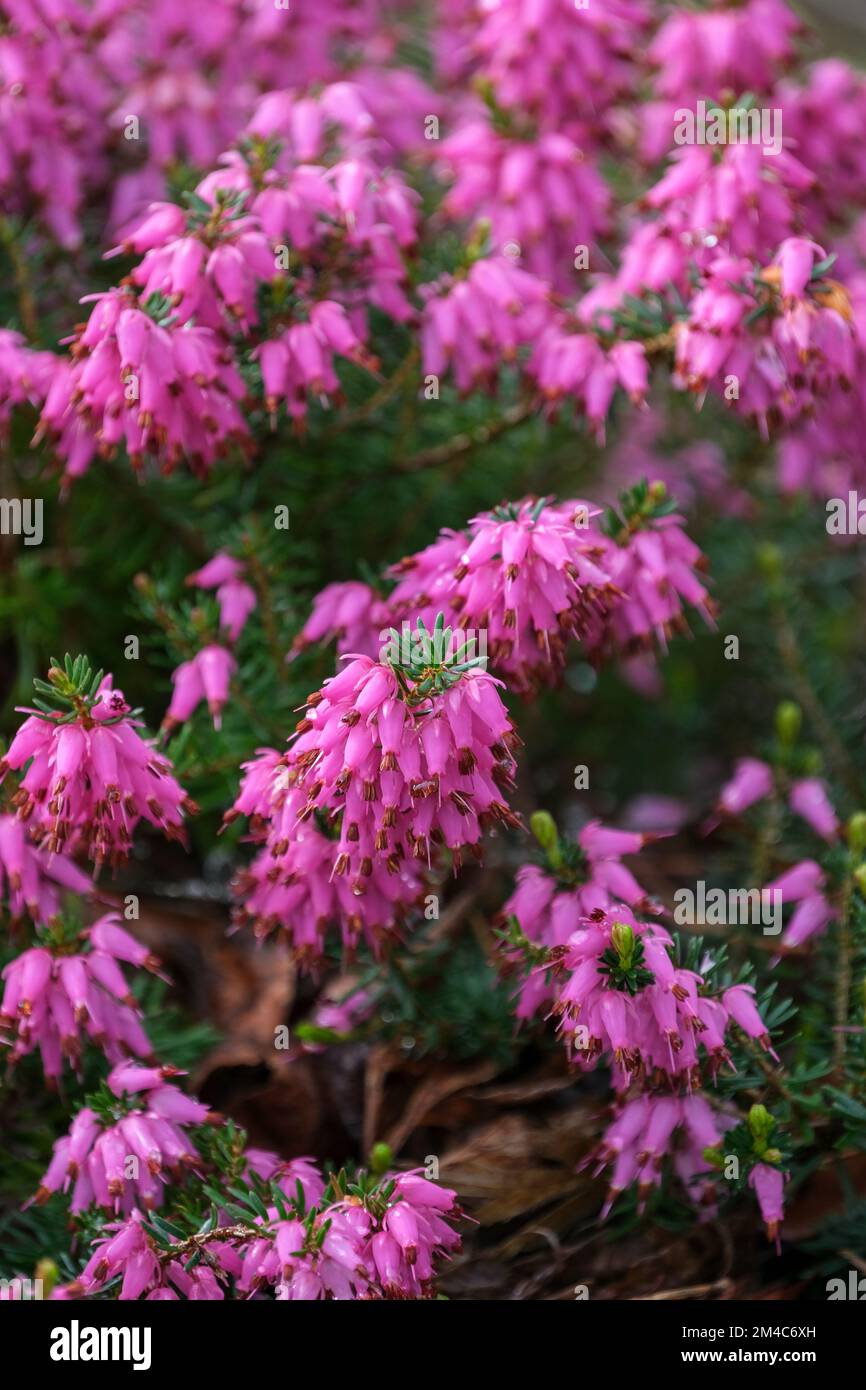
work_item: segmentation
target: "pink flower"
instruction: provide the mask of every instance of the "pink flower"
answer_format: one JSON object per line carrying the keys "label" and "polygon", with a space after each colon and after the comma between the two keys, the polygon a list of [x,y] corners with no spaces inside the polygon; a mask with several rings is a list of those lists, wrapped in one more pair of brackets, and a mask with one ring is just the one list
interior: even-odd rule
{"label": "pink flower", "polygon": [[169,708],[163,722],[163,729],[170,730],[190,716],[202,700],[206,700],[217,732],[221,727],[221,712],[228,698],[230,680],[237,664],[226,648],[212,644],[200,651],[192,661],[183,664],[173,673],[174,693]]}
{"label": "pink flower", "polygon": [[711,1164],[704,1158],[704,1151],[721,1143],[724,1132],[735,1124],[736,1120],[713,1105],[700,1093],[695,1092],[680,1097],[645,1094],[624,1102],[606,1130],[596,1153],[585,1160],[585,1164],[596,1161],[596,1174],[605,1166],[613,1165],[610,1185],[602,1212],[602,1219],[607,1216],[618,1196],[636,1181],[639,1185],[638,1209],[642,1211],[652,1190],[661,1185],[664,1159],[671,1157],[675,1171],[693,1202],[707,1219],[714,1214],[717,1192]]}
{"label": "pink flower", "polygon": [[210,589],[218,588],[228,583],[241,581],[243,571],[243,563],[223,550],[216,554],[200,568],[187,576],[186,585]]}
{"label": "pink flower", "polygon": [[[188,1260],[170,1258],[170,1247],[159,1252],[144,1228],[142,1213],[135,1209],[126,1219],[108,1227],[78,1280],[66,1289],[70,1297],[97,1293],[107,1281],[123,1275],[120,1299],[223,1299],[230,1279],[241,1296],[254,1297],[271,1288],[278,1301],[381,1299],[425,1299],[435,1297],[435,1277],[439,1264],[461,1245],[452,1223],[462,1215],[454,1192],[422,1177],[421,1171],[388,1175],[362,1201],[331,1184],[326,1191],[321,1176],[306,1159],[279,1165],[272,1155],[248,1151],[251,1167],[278,1182],[285,1195],[281,1210],[274,1207],[244,1230],[236,1223],[230,1227],[216,1226],[210,1238],[200,1244],[208,1259],[190,1267]],[[297,1183],[304,1187],[304,1203],[297,1202]]]}
{"label": "pink flower", "polygon": [[37,438],[48,435],[71,477],[83,473],[96,453],[112,456],[122,442],[134,468],[142,468],[148,454],[157,459],[163,472],[171,472],[183,460],[197,475],[204,476],[216,460],[248,440],[248,428],[239,404],[246,391],[233,356],[215,330],[207,326],[177,325],[172,317],[157,318],[143,308],[128,286],[98,296],[86,327],[76,336],[70,364],[55,374],[43,408]]}
{"label": "pink flower", "polygon": [[752,758],[742,758],[736,764],[733,778],[722,788],[719,803],[720,809],[729,815],[738,816],[754,804],[773,795],[773,781],[772,770],[765,762]]}
{"label": "pink flower", "polygon": [[83,1039],[92,1039],[115,1064],[130,1055],[149,1057],[153,1050],[140,1022],[140,1011],[118,962],[125,961],[158,973],[160,962],[121,927],[116,914],[108,914],[74,936],[54,933],[10,962],[2,972],[5,988],[0,1006],[0,1040],[10,1044],[9,1065],[39,1048],[47,1083],[55,1085],[66,1062],[79,1073]]}
{"label": "pink flower", "polygon": [[62,712],[21,710],[28,715],[0,763],[0,779],[12,770],[26,769],[13,799],[20,819],[28,824],[34,839],[54,854],[85,850],[98,869],[106,859],[114,865],[127,858],[136,826],[143,818],[171,838],[183,839],[183,817],[196,809],[172,775],[170,762],[137,732],[142,726],[109,676],[93,676],[83,657],[65,672],[54,666],[49,672],[49,682],[38,687],[60,705]]}
{"label": "pink flower", "polygon": [[0,814],[0,894],[4,899],[13,924],[17,924],[26,914],[34,922],[44,924],[59,914],[63,890],[86,895],[92,886],[86,875],[79,870],[72,860],[60,855],[48,855],[28,840],[24,824],[16,817]]}
{"label": "pink flower", "polygon": [[[654,911],[647,894],[620,859],[622,855],[637,854],[651,836],[606,830],[597,822],[591,822],[579,833],[576,845],[558,839],[552,863],[549,853],[546,866],[527,864],[518,869],[516,889],[503,906],[499,919],[504,926],[514,917],[523,935],[534,944],[550,948],[564,946],[582,921],[598,911],[611,911],[619,901],[639,911]],[[542,1002],[555,997],[554,982],[544,970],[533,970],[521,982],[518,993],[517,1017],[525,1020],[538,1012]],[[507,952],[507,959],[513,964],[519,960],[519,952]]]}
{"label": "pink flower", "polygon": [[766,891],[778,894],[781,902],[796,902],[810,896],[824,885],[825,875],[819,864],[813,860],[803,860],[764,886]]}
{"label": "pink flower", "polygon": [[754,1002],[754,987],[747,985],[735,985],[725,991],[722,997],[723,1004],[733,1022],[737,1024],[748,1037],[757,1040],[764,1051],[768,1051],[777,1061],[779,1060],[770,1042],[769,1034]]}
{"label": "pink flower", "polygon": [[424,303],[421,322],[421,347],[424,373],[439,378],[453,370],[457,387],[463,394],[476,389],[493,390],[502,364],[514,360],[520,348],[534,341],[549,317],[549,291],[544,282],[516,266],[503,255],[475,261],[463,278],[444,277],[422,288]]}
{"label": "pink flower", "polygon": [[43,1204],[54,1191],[72,1189],[70,1211],[74,1214],[96,1204],[115,1212],[132,1213],[138,1206],[148,1210],[161,1206],[166,1180],[180,1181],[184,1171],[195,1167],[199,1160],[196,1148],[184,1131],[184,1126],[209,1123],[211,1111],[163,1079],[178,1074],[175,1068],[143,1068],[126,1064],[115,1068],[107,1079],[108,1089],[118,1102],[106,1108],[101,1099],[78,1111],[67,1136],[56,1142],[51,1164],[43,1177],[35,1200]]}
{"label": "pink flower", "polygon": [[777,1250],[780,1250],[779,1235],[779,1227],[784,1217],[784,1190],[785,1176],[780,1169],[764,1163],[757,1163],[750,1172],[748,1179],[749,1185],[754,1191],[760,1207],[762,1218],[766,1222],[768,1239],[776,1243]]}
{"label": "pink flower", "polygon": [[599,561],[622,598],[597,616],[584,640],[596,661],[608,650],[633,655],[651,650],[655,641],[665,651],[670,636],[688,630],[684,606],[696,607],[708,626],[715,626],[715,608],[708,591],[697,575],[706,563],[697,545],[688,537],[663,484],[643,482],[620,497],[621,514],[611,508],[606,515],[607,546],[602,549]]}
{"label": "pink flower", "polygon": [[789,802],[792,810],[804,819],[817,834],[829,842],[833,841],[838,834],[839,824],[834,810],[830,802],[823,782],[817,778],[805,778],[794,783],[790,791]]}
{"label": "pink flower", "polygon": [[[397,873],[404,856],[430,864],[435,844],[447,846],[457,867],[463,846],[478,846],[483,829],[497,822],[518,824],[502,795],[511,786],[513,729],[492,677],[479,669],[474,658],[465,663],[458,637],[439,620],[432,634],[419,625],[410,654],[390,653],[386,663],[360,657],[351,660],[310,700],[286,759],[285,787],[298,789],[305,802],[297,816],[304,820],[318,810],[335,829],[333,874],[350,876],[356,886],[378,860]],[[399,648],[399,634],[393,633],[392,643]]]}
{"label": "pink flower", "polygon": [[600,557],[605,543],[590,523],[596,509],[577,501],[555,505],[549,499],[529,499],[505,505],[471,519],[465,539],[446,531],[432,547],[402,561],[393,571],[400,579],[389,600],[392,612],[431,619],[433,605],[444,599],[449,620],[458,624],[479,654],[488,654],[492,664],[521,694],[535,693],[542,685],[554,683],[564,670],[568,637],[583,635],[614,602],[615,589]]}
{"label": "pink flower", "polygon": [[802,945],[812,937],[822,935],[828,924],[837,914],[822,893],[816,892],[803,897],[792,915],[779,944],[785,950],[791,950]]}
{"label": "pink flower", "polygon": [[378,593],[368,585],[359,581],[347,581],[329,584],[314,598],[310,615],[291,646],[290,659],[312,644],[336,639],[338,655],[352,652],[372,657],[377,655],[384,639],[383,632],[391,623],[388,606]]}
{"label": "pink flower", "polygon": [[199,570],[187,576],[186,584],[215,590],[220,612],[220,623],[232,643],[236,642],[257,602],[257,597],[253,588],[243,580],[244,566],[240,561],[224,552],[219,552]]}
{"label": "pink flower", "polygon": [[300,818],[306,802],[300,790],[285,790],[285,769],[275,753],[266,749],[259,762],[244,765],[246,774],[235,808],[239,812],[248,804],[250,783],[264,775],[267,786],[253,813],[257,826],[266,825],[265,845],[249,867],[237,874],[233,886],[238,902],[233,918],[238,925],[251,926],[259,941],[276,931],[288,942],[298,962],[309,967],[321,961],[329,929],[338,929],[346,952],[353,953],[362,937],[376,954],[397,937],[403,918],[423,894],[424,882],[418,865],[401,860],[394,868],[373,857],[366,871],[352,879],[334,871],[334,841],[318,817]]}
{"label": "pink flower", "polygon": [[488,220],[495,249],[520,261],[525,269],[564,293],[575,287],[575,249],[577,245],[595,248],[601,236],[609,229],[611,193],[593,160],[587,160],[577,140],[558,129],[519,138],[496,131],[486,118],[466,120],[442,143],[439,155],[443,174],[453,182],[443,204],[447,214],[455,219]]}

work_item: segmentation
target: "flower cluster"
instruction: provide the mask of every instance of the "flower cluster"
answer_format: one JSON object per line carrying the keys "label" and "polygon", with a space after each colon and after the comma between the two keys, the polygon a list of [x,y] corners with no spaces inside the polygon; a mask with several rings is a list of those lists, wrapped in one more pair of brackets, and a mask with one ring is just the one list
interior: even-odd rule
{"label": "flower cluster", "polygon": [[373,857],[366,871],[350,879],[346,872],[336,872],[334,832],[324,815],[301,816],[307,801],[299,791],[285,789],[285,767],[275,750],[260,750],[256,760],[245,765],[245,775],[233,813],[253,817],[252,837],[265,843],[250,865],[238,873],[233,885],[239,903],[234,914],[237,925],[250,926],[259,940],[275,931],[288,943],[299,962],[310,964],[321,960],[328,928],[339,927],[344,948],[352,953],[362,938],[377,955],[387,941],[394,941],[404,916],[423,894],[423,878],[419,867],[411,860],[390,864]]}
{"label": "flower cluster", "polygon": [[[796,904],[780,941],[782,952],[802,946],[812,938],[821,935],[836,915],[835,905],[827,895],[827,875],[817,860],[806,858],[784,870],[765,885],[765,891],[776,895],[781,904]],[[750,808],[776,795],[776,782],[773,769],[767,762],[753,758],[743,758],[736,764],[732,778],[722,788],[718,803],[719,810],[726,816],[738,817]],[[827,844],[832,845],[840,836],[842,828],[822,778],[808,776],[795,779],[786,790],[790,811],[807,823],[811,830]]]}
{"label": "flower cluster", "polygon": [[75,336],[70,363],[53,377],[40,418],[38,437],[48,435],[71,477],[83,473],[96,453],[110,458],[123,442],[133,467],[141,468],[150,455],[169,473],[183,460],[197,473],[204,476],[216,460],[248,439],[248,427],[240,406],[246,391],[238,367],[220,335],[206,325],[177,324],[167,299],[156,296],[142,302],[128,286],[99,295],[85,327]]}
{"label": "flower cluster", "polygon": [[34,682],[40,694],[34,710],[21,710],[28,715],[0,762],[0,777],[27,768],[12,801],[35,841],[54,854],[85,851],[97,870],[105,861],[115,865],[128,857],[135,828],[142,819],[161,830],[169,838],[183,840],[183,817],[196,809],[172,774],[170,763],[138,732],[143,726],[109,676],[93,673],[85,657],[79,656],[74,661],[68,656],[63,667],[52,661],[47,682]]}
{"label": "flower cluster", "polygon": [[583,1069],[593,1068],[602,1057],[612,1062],[615,1083],[623,1090],[633,1077],[658,1076],[689,1088],[700,1085],[705,1064],[712,1075],[730,1061],[726,1036],[731,1023],[772,1053],[768,1032],[754,1003],[752,986],[733,985],[716,998],[701,992],[704,978],[694,971],[677,966],[671,956],[672,938],[662,926],[638,921],[629,908],[622,906],[574,917],[574,929],[564,945],[548,952],[541,969],[554,969],[554,1010],[571,1059]]}
{"label": "flower cluster", "polygon": [[[238,1298],[254,1298],[270,1290],[278,1301],[349,1300],[411,1300],[435,1297],[433,1280],[437,1265],[461,1245],[452,1223],[462,1215],[454,1192],[424,1177],[421,1169],[357,1184],[332,1180],[327,1187],[312,1165],[297,1162],[280,1166],[280,1184],[287,1196],[249,1227],[220,1225],[185,1242],[173,1238],[167,1245],[158,1246],[141,1211],[135,1211],[96,1243],[96,1249],[75,1284],[66,1290],[79,1295],[97,1293],[106,1283],[121,1278],[120,1299],[223,1299],[231,1288]],[[197,1249],[207,1256],[200,1264],[184,1261],[187,1252]],[[304,1189],[300,1202],[290,1185]]]}
{"label": "flower cluster", "polygon": [[693,1202],[708,1216],[714,1215],[717,1189],[712,1179],[714,1170],[704,1151],[721,1145],[724,1131],[735,1123],[731,1116],[712,1106],[700,1092],[679,1096],[641,1094],[624,1102],[607,1128],[595,1156],[596,1173],[611,1164],[610,1184],[601,1216],[607,1216],[618,1196],[637,1182],[639,1210],[643,1210],[650,1192],[661,1184],[663,1173],[663,1161],[670,1155],[677,1176]]}
{"label": "flower cluster", "polygon": [[[546,960],[548,950],[564,946],[575,930],[575,922],[597,911],[612,910],[615,903],[624,903],[641,912],[657,910],[621,858],[639,853],[651,837],[645,834],[616,830],[592,821],[582,828],[574,842],[563,839],[548,812],[535,812],[529,825],[542,851],[544,863],[527,863],[518,870],[515,889],[504,904],[500,916],[505,942],[509,942],[509,926],[519,932],[518,948],[507,953],[513,965],[526,955],[526,942],[530,943],[530,959],[537,955]],[[520,983],[516,1017],[526,1020],[539,1012],[542,1004],[554,998],[553,980],[547,970],[531,970]]]}
{"label": "flower cluster", "polygon": [[185,1171],[196,1167],[200,1155],[183,1127],[208,1123],[213,1117],[207,1106],[183,1093],[167,1079],[179,1075],[178,1068],[121,1064],[109,1074],[106,1085],[76,1114],[68,1134],[55,1143],[52,1160],[41,1181],[35,1200],[44,1204],[54,1192],[71,1190],[70,1212],[80,1212],[94,1204],[116,1213],[129,1214],[138,1208],[150,1210],[161,1206],[166,1182],[179,1180]]}
{"label": "flower cluster", "polygon": [[50,855],[29,841],[24,823],[13,815],[0,815],[0,892],[14,926],[26,916],[36,923],[46,924],[58,915],[61,905],[61,895],[64,890],[83,895],[89,892],[91,884],[86,875],[71,861],[61,856]]}
{"label": "flower cluster", "polygon": [[335,641],[338,655],[351,653],[373,657],[379,652],[391,621],[390,609],[380,595],[369,585],[360,581],[346,581],[329,584],[314,597],[310,614],[294,641],[290,656],[294,656],[313,644],[328,641]]}
{"label": "flower cluster", "polygon": [[[65,1060],[79,1072],[83,1041],[88,1038],[100,1048],[111,1062],[118,1063],[130,1055],[148,1059],[153,1051],[140,1021],[138,1006],[126,980],[121,962],[158,973],[159,961],[121,926],[116,914],[107,914],[80,932],[68,932],[60,922],[34,946],[15,958],[2,972],[5,985],[0,1012],[0,1041],[10,1043],[9,1066],[38,1047],[47,1084],[57,1084]],[[55,856],[54,863],[67,862]]]}

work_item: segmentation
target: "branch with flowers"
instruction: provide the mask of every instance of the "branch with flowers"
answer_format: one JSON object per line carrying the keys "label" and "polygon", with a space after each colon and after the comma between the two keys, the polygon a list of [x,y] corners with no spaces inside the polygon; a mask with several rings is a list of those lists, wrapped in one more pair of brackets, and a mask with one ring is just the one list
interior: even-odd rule
{"label": "branch with flowers", "polygon": [[[0,295],[0,431],[4,524],[44,504],[51,559],[27,531],[0,603],[10,654],[0,761],[0,888],[4,933],[0,1031],[8,1094],[47,1092],[53,1137],[3,1197],[9,1276],[42,1262],[55,1299],[433,1299],[470,1232],[462,1194],[380,1138],[370,1151],[306,1156],[260,1150],[238,1123],[186,1088],[196,1031],[170,1013],[176,1055],[156,1031],[171,976],[124,909],[167,878],[206,877],[230,929],[304,982],[285,1063],[377,1048],[519,1074],[539,1057],[593,1113],[594,1143],[572,1156],[576,1184],[605,1176],[592,1219],[615,1232],[640,1221],[678,1230],[725,1216],[783,1248],[786,1210],[817,1172],[852,1166],[866,1139],[863,984],[866,961],[859,528],[831,535],[824,503],[854,496],[862,478],[866,261],[862,129],[866,79],[841,60],[808,61],[807,35],[782,0],[681,6],[656,0],[509,0],[484,8],[442,0],[429,26],[389,1],[256,11],[229,0],[153,16],[131,0],[104,16],[63,1],[64,23],[11,2],[4,9],[0,256],[9,272]],[[695,865],[778,908],[778,931],[745,919],[678,920],[676,886]],[[738,112],[748,139],[680,142],[678,114],[698,104],[719,130]],[[863,1211],[852,1201],[832,1217],[834,1249],[855,1249]],[[782,113],[782,131],[766,132],[759,113]]]}

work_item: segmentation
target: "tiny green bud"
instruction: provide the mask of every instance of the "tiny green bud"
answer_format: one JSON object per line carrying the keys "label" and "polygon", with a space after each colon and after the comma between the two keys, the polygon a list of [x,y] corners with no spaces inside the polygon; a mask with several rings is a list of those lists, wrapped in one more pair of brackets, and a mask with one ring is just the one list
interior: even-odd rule
{"label": "tiny green bud", "polygon": [[861,863],[853,872],[853,877],[862,896],[866,898],[866,863]]}
{"label": "tiny green bud", "polygon": [[761,1142],[766,1148],[766,1140],[774,1126],[775,1122],[772,1116],[763,1104],[753,1104],[748,1113],[748,1123],[750,1131],[754,1139]]}
{"label": "tiny green bud", "polygon": [[782,553],[779,547],[771,543],[765,543],[758,547],[757,558],[759,567],[767,579],[778,580],[782,574]]}
{"label": "tiny green bud", "polygon": [[847,825],[847,838],[849,846],[854,853],[861,855],[866,851],[866,811],[857,811],[849,819]]}
{"label": "tiny green bud", "polygon": [[57,1283],[60,1276],[60,1269],[52,1259],[45,1257],[38,1261],[35,1268],[35,1278],[42,1281],[42,1298],[48,1298]]}
{"label": "tiny green bud", "polygon": [[654,480],[649,487],[649,498],[653,504],[657,504],[665,500],[667,493],[667,489],[665,483],[660,480]]}
{"label": "tiny green bud", "polygon": [[633,960],[635,944],[634,932],[630,925],[622,922],[614,922],[611,931],[611,937],[612,943],[619,957],[621,967],[626,970],[630,968]]}
{"label": "tiny green bud", "polygon": [[779,1164],[782,1160],[782,1154],[779,1148],[767,1148],[763,1155],[763,1161],[772,1164]]}
{"label": "tiny green bud", "polygon": [[707,1147],[703,1151],[703,1159],[712,1166],[719,1169],[723,1168],[724,1164],[724,1156],[717,1148]]}
{"label": "tiny green bud", "polygon": [[533,813],[530,818],[530,829],[541,847],[547,851],[558,842],[558,833],[555,821],[550,813],[544,810],[540,810]]}
{"label": "tiny green bud", "polygon": [[540,810],[533,813],[530,818],[530,828],[538,843],[545,853],[552,868],[557,869],[562,865],[562,857],[559,845],[559,835],[555,820],[550,813],[544,810]]}
{"label": "tiny green bud", "polygon": [[796,743],[802,724],[802,712],[798,704],[792,701],[783,701],[777,706],[775,719],[777,735],[781,744],[785,746],[791,746]]}
{"label": "tiny green bud", "polygon": [[803,756],[802,763],[802,769],[805,774],[810,775],[819,775],[822,770],[822,762],[820,754],[817,749],[812,748],[806,750]]}
{"label": "tiny green bud", "polygon": [[393,1163],[393,1154],[389,1145],[383,1142],[376,1142],[371,1149],[369,1159],[369,1167],[376,1176],[383,1174]]}

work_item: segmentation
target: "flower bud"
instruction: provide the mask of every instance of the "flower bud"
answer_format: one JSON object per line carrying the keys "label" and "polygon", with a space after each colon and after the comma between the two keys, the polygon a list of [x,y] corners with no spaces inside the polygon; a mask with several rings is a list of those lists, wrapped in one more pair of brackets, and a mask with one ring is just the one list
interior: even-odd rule
{"label": "flower bud", "polygon": [[751,1134],[755,1140],[765,1145],[768,1137],[774,1126],[775,1120],[763,1104],[753,1104],[748,1115],[748,1123]]}
{"label": "flower bud", "polygon": [[623,969],[630,969],[633,960],[635,941],[634,931],[630,925],[618,921],[613,924],[611,931],[611,941],[619,957],[620,963]]}
{"label": "flower bud", "polygon": [[371,1149],[369,1159],[369,1166],[373,1173],[377,1175],[384,1173],[389,1169],[393,1161],[393,1154],[389,1145],[383,1142],[376,1142]]}
{"label": "flower bud", "polygon": [[765,543],[758,548],[757,557],[759,567],[766,578],[770,580],[779,580],[782,575],[782,553],[779,547],[771,543]]}
{"label": "flower bud", "polygon": [[551,814],[543,809],[533,813],[530,819],[530,828],[537,841],[546,854],[550,863],[554,867],[558,867],[561,862],[561,857],[559,853],[559,836],[556,824]]}
{"label": "flower bud", "polygon": [[851,816],[847,824],[847,839],[849,847],[855,854],[862,855],[866,849],[866,812],[858,811]]}
{"label": "flower bud", "polygon": [[792,701],[783,701],[777,706],[775,719],[777,735],[781,744],[788,747],[796,743],[802,724],[802,712],[798,704]]}

